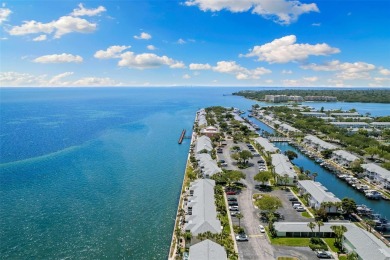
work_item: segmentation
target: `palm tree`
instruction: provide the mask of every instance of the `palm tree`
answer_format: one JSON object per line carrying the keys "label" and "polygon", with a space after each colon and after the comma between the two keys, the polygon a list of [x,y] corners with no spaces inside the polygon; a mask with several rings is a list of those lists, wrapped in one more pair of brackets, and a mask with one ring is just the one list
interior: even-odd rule
{"label": "palm tree", "polygon": [[311,229],[312,235],[313,237],[313,231],[316,226],[316,223],[314,222],[310,222],[306,225]]}
{"label": "palm tree", "polygon": [[239,214],[236,214],[236,217],[239,221],[239,228],[240,226],[240,220],[244,217],[241,213],[237,213]]}
{"label": "palm tree", "polygon": [[311,196],[309,193],[306,193],[302,195],[304,201],[306,201],[307,206],[310,206],[309,200]]}
{"label": "palm tree", "polygon": [[347,260],[358,260],[358,256],[356,252],[352,252],[347,255]]}
{"label": "palm tree", "polygon": [[318,232],[320,234],[318,234],[320,238],[321,234],[320,232],[321,226],[324,226],[324,224],[321,220],[317,220],[319,221],[316,221],[316,223],[318,227]]}
{"label": "palm tree", "polygon": [[315,180],[318,175],[319,174],[315,172],[312,174],[313,180],[314,182]]}

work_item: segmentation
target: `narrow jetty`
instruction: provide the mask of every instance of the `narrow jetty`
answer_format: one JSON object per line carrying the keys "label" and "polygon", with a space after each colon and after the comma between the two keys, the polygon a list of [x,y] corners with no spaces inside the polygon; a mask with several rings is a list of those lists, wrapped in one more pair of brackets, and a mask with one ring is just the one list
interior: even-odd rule
{"label": "narrow jetty", "polygon": [[185,136],[186,131],[187,130],[183,129],[179,139],[178,142],[178,144],[181,144]]}

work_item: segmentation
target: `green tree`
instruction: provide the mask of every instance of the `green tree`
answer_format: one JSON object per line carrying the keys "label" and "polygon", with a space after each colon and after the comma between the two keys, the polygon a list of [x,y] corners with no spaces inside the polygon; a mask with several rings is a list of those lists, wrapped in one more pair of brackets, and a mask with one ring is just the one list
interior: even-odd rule
{"label": "green tree", "polygon": [[289,178],[288,174],[284,174],[284,175],[280,177],[281,180],[285,187],[285,190],[287,188],[287,184],[289,180]]}
{"label": "green tree", "polygon": [[345,226],[341,225],[339,226],[332,226],[330,227],[334,233],[335,235],[335,243],[340,249],[342,245],[342,239],[345,232],[347,232],[347,228]]}
{"label": "green tree", "polygon": [[268,171],[262,171],[260,172],[254,176],[254,180],[260,182],[264,185],[267,182],[272,178],[272,173]]}
{"label": "green tree", "polygon": [[320,220],[316,221],[316,222],[318,229],[318,236],[321,237],[321,226],[324,226],[324,223]]}
{"label": "green tree", "polygon": [[290,159],[288,160],[294,160],[292,159],[298,158],[297,152],[296,154],[294,151],[288,150],[283,153]]}
{"label": "green tree", "polygon": [[239,221],[239,228],[241,228],[240,225],[240,221],[243,217],[244,219],[244,215],[240,214],[242,213],[237,213],[239,214],[236,214],[236,217]]}
{"label": "green tree", "polygon": [[332,150],[327,149],[322,151],[321,150],[321,155],[326,159],[332,158],[331,157],[333,152],[332,151]]}
{"label": "green tree", "polygon": [[312,235],[313,238],[313,231],[316,226],[316,223],[314,222],[310,222],[306,225],[311,229]]}
{"label": "green tree", "polygon": [[379,151],[378,147],[374,146],[370,146],[364,149],[364,151],[369,155],[372,160],[376,154],[377,155],[378,155],[380,151]]}
{"label": "green tree", "polygon": [[231,183],[238,182],[240,180],[245,178],[245,174],[243,172],[235,170],[230,170],[232,171],[226,171],[224,175],[225,177],[227,182],[227,186],[231,186],[233,184]]}
{"label": "green tree", "polygon": [[280,199],[278,197],[267,195],[263,195],[259,200],[258,198],[255,202],[255,205],[262,210],[270,212],[274,212],[280,207],[282,207],[282,203]]}
{"label": "green tree", "polygon": [[356,252],[352,252],[348,254],[346,259],[349,260],[358,260],[359,259],[357,253]]}
{"label": "green tree", "polygon": [[317,174],[319,173],[316,172],[312,173],[313,181],[315,181],[317,176],[319,175]]}
{"label": "green tree", "polygon": [[353,199],[349,198],[343,198],[342,201],[342,208],[345,213],[349,215],[352,213],[356,212],[357,210],[356,202]]}
{"label": "green tree", "polygon": [[244,150],[240,152],[239,151],[239,156],[241,160],[242,160],[244,165],[246,165],[247,164],[249,159],[252,158],[253,158],[253,154],[249,151],[248,150]]}

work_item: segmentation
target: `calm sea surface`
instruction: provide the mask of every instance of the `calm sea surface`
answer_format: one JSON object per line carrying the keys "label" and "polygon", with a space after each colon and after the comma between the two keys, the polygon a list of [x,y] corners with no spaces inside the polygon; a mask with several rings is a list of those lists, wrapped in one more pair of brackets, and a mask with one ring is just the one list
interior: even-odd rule
{"label": "calm sea surface", "polygon": [[[249,109],[254,102],[243,98],[229,95],[239,88],[95,88],[73,89],[0,89],[0,259],[89,259],[116,258],[135,259],[166,259],[168,252],[189,144],[188,139],[178,146],[177,141],[183,128],[191,129],[196,110],[203,107],[217,105]],[[390,105],[381,104],[317,103],[308,104],[328,108],[355,108],[362,113],[369,112],[373,115],[386,115]]]}

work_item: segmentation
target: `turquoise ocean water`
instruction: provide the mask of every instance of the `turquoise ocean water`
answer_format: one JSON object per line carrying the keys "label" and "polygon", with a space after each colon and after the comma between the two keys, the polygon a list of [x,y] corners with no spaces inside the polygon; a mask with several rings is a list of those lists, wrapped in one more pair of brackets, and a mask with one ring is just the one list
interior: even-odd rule
{"label": "turquoise ocean water", "polygon": [[[168,252],[189,144],[187,139],[182,145],[176,144],[182,129],[191,129],[196,111],[200,108],[213,105],[233,106],[248,110],[254,102],[243,98],[229,95],[238,88],[123,88],[39,89],[0,89],[1,108],[0,115],[0,259],[166,259]],[[383,104],[356,104],[342,103],[342,109],[355,108],[364,113],[368,110],[373,115],[385,115],[389,105]]]}

